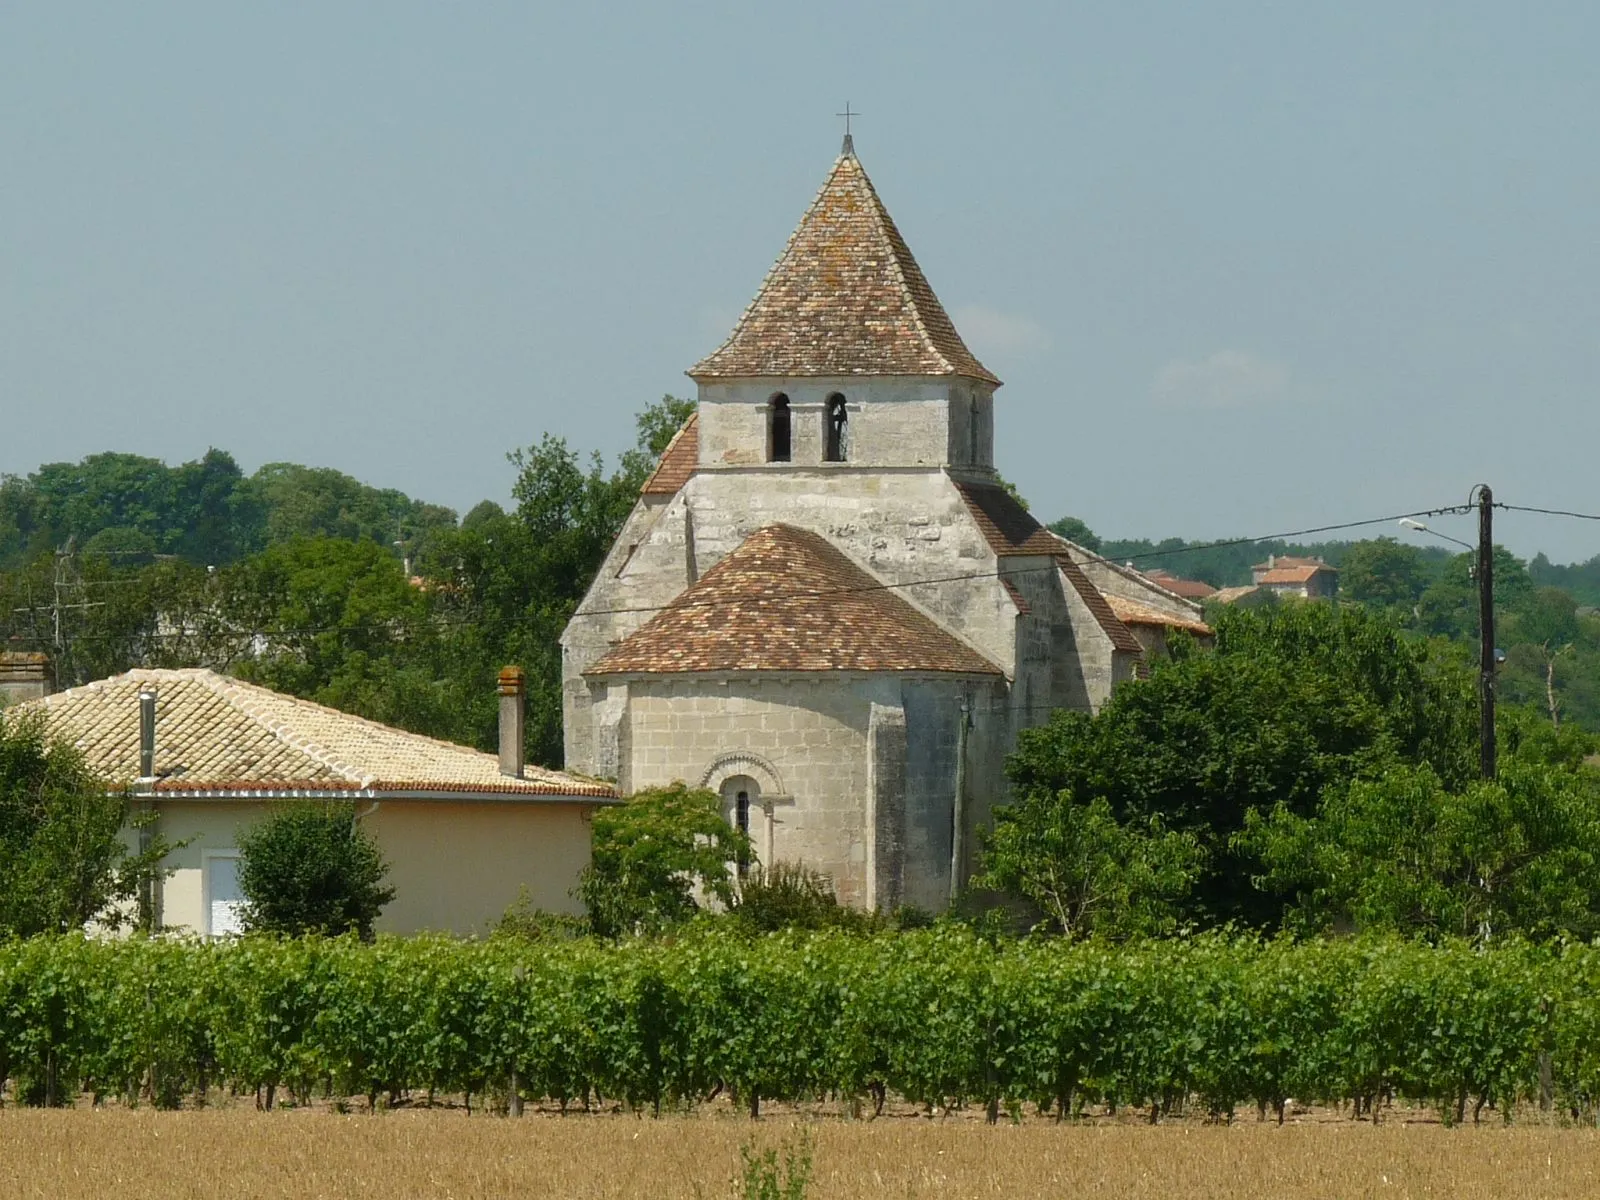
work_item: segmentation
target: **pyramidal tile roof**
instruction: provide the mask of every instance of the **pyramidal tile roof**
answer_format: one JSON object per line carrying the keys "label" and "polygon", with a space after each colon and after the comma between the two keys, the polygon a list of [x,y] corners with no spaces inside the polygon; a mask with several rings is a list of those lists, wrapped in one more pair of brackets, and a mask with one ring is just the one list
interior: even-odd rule
{"label": "pyramidal tile roof", "polygon": [[530,765],[520,780],[500,773],[496,755],[404,731],[203,669],[141,669],[71,689],[17,707],[42,712],[51,733],[76,743],[95,773],[121,784],[139,777],[139,691],[150,686],[157,694],[155,763],[158,793],[288,791],[380,791],[611,798],[616,790],[608,784]]}
{"label": "pyramidal tile roof", "polygon": [[820,535],[781,523],[757,530],[666,607],[587,670],[588,675],[763,671],[898,671],[998,675],[998,668],[855,564]]}
{"label": "pyramidal tile roof", "polygon": [[969,352],[883,205],[853,150],[847,146],[756,296],[722,346],[687,372],[696,380],[722,378],[881,375],[964,376],[999,385],[1000,381]]}

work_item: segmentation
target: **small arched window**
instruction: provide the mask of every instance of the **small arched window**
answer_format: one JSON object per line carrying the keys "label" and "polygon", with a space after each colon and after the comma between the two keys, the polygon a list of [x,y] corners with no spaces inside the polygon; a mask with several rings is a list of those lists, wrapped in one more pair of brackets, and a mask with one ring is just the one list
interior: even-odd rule
{"label": "small arched window", "polygon": [[791,421],[790,402],[786,395],[779,393],[770,400],[768,408],[768,462],[791,462]]}
{"label": "small arched window", "polygon": [[[750,832],[750,796],[747,790],[741,790],[736,794],[734,815],[736,829],[748,839]],[[741,850],[737,860],[738,875],[742,878],[748,874],[750,859],[748,852]]]}
{"label": "small arched window", "polygon": [[829,462],[844,462],[848,460],[849,445],[848,426],[848,417],[845,398],[837,393],[830,396],[826,403],[824,417],[825,422],[824,437],[825,452],[824,459]]}
{"label": "small arched window", "polygon": [[[760,805],[760,787],[754,779],[743,775],[731,777],[723,781],[720,789],[724,806],[723,810],[731,825],[748,839],[750,838],[752,810]],[[736,859],[737,874],[742,878],[746,876],[752,861],[748,840]]]}

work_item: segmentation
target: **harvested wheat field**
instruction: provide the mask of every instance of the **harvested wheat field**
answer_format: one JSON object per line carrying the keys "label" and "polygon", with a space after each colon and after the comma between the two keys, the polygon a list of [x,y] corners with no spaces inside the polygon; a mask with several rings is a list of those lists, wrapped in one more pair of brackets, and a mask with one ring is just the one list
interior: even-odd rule
{"label": "harvested wheat field", "polygon": [[726,1197],[739,1195],[740,1146],[792,1146],[808,1135],[814,1148],[813,1198],[1052,1196],[1080,1187],[1099,1197],[1316,1197],[1590,1197],[1600,1194],[1600,1135],[1593,1131],[1534,1127],[1443,1128],[1436,1125],[1342,1123],[1137,1126],[986,1125],[932,1120],[764,1122],[757,1126],[732,1118],[502,1118],[436,1111],[343,1116],[326,1112],[39,1110],[0,1110],[0,1175],[10,1196],[66,1197],[345,1197],[353,1194],[464,1197],[522,1194],[573,1197]]}

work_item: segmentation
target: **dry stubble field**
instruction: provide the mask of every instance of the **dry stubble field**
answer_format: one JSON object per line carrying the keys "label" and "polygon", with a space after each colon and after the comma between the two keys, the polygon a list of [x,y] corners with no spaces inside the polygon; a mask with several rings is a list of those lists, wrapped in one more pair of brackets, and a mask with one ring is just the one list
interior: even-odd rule
{"label": "dry stubble field", "polygon": [[[436,1110],[341,1116],[329,1112],[32,1110],[0,1109],[0,1188],[10,1197],[293,1197],[299,1200],[360,1194],[429,1197],[511,1196],[719,1198],[733,1196],[742,1144],[775,1145],[797,1134],[799,1122],[715,1117],[530,1117],[519,1121]],[[1592,1197],[1600,1194],[1600,1132],[1532,1126],[1445,1129],[1433,1124],[1321,1122],[1280,1127],[1247,1121],[1227,1127],[1190,1124],[1057,1126],[1043,1121],[1014,1126],[911,1118],[868,1122],[804,1121],[814,1141],[814,1198],[1056,1196],[1070,1188],[1109,1198],[1247,1196],[1273,1200],[1360,1197]]]}

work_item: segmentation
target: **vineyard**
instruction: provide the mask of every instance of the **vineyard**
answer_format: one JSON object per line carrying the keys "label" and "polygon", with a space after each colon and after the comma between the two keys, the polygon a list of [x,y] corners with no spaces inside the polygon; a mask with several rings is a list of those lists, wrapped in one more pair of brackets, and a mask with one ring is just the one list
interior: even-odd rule
{"label": "vineyard", "polygon": [[1028,1105],[1065,1117],[1100,1106],[1158,1116],[1178,1109],[1227,1117],[1245,1105],[1281,1115],[1286,1101],[1353,1104],[1362,1112],[1387,1099],[1434,1106],[1447,1122],[1548,1102],[1592,1122],[1600,1108],[1600,948],[1429,946],[1393,940],[1260,943],[1211,937],[1117,948],[1055,941],[990,942],[960,930],[940,930],[876,937],[789,934],[753,939],[692,933],[674,941],[636,943],[398,940],[188,942],[44,938],[0,944],[0,1093],[35,1106],[66,1102],[80,1095],[167,1107],[203,1103],[220,1089],[273,1102],[358,1097],[373,1105],[445,1093],[520,1107],[521,1098],[560,1107],[617,1104],[646,1111],[683,1110],[722,1094],[756,1114],[762,1101],[830,1098],[870,1114],[891,1095],[916,1105],[985,1108],[993,1120]]}

